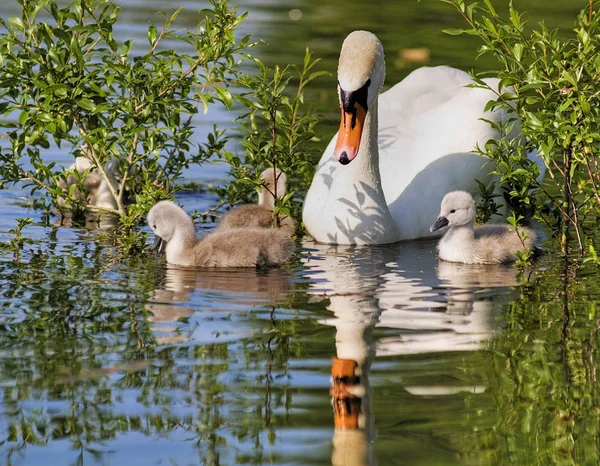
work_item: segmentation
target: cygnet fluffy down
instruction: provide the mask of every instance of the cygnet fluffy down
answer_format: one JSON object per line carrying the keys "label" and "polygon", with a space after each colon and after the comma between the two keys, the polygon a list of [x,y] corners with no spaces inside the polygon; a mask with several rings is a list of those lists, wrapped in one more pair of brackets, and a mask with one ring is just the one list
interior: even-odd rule
{"label": "cygnet fluffy down", "polygon": [[[268,168],[262,172],[261,177],[265,181],[265,185],[259,195],[258,204],[254,205],[243,205],[235,208],[223,216],[216,230],[218,232],[238,228],[254,227],[257,228],[271,228],[276,226],[276,220],[273,215],[275,193],[278,199],[285,195],[287,178],[284,172],[278,169],[276,177],[274,168]],[[280,217],[279,228],[291,235],[295,234],[296,226],[295,221],[290,217]]]}
{"label": "cygnet fluffy down", "polygon": [[472,264],[495,264],[513,262],[517,259],[516,251],[534,247],[536,240],[536,234],[529,228],[519,227],[519,233],[526,238],[523,243],[516,231],[510,229],[510,225],[487,225],[474,227],[476,213],[473,198],[469,193],[462,191],[456,191],[446,194],[442,201],[441,206],[440,216],[430,230],[435,231],[448,225],[448,230],[441,239],[438,244],[439,257],[445,261]]}
{"label": "cygnet fluffy down", "polygon": [[196,236],[195,226],[190,216],[179,207],[168,201],[161,201],[152,208],[148,215],[148,224],[156,236],[156,245],[162,250],[162,242],[166,243],[166,253],[167,261],[172,264],[186,266],[217,267],[250,267],[276,265],[290,258],[293,251],[294,246],[289,234],[284,231],[273,228],[237,228],[211,233],[198,240]]}

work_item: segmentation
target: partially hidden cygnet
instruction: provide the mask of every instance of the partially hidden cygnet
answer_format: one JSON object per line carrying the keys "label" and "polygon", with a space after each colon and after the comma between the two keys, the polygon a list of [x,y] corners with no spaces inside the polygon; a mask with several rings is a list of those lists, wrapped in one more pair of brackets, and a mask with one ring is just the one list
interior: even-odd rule
{"label": "partially hidden cygnet", "polygon": [[534,247],[536,240],[536,234],[529,228],[519,227],[519,233],[526,238],[523,244],[516,231],[510,229],[510,225],[486,225],[475,227],[476,212],[472,196],[464,191],[456,191],[446,194],[442,201],[440,215],[434,225],[430,228],[432,232],[446,226],[450,227],[438,243],[439,257],[445,261],[469,264],[495,264],[513,262],[517,259],[516,251]]}
{"label": "partially hidden cygnet", "polygon": [[[96,167],[93,166],[89,156],[87,146],[84,145],[82,149],[82,155],[76,158],[75,163],[65,171],[70,172],[76,172],[81,175],[88,171],[82,183],[86,193],[81,193],[77,188],[74,193],[74,197],[81,201],[85,199],[89,205],[103,209],[117,209],[117,203],[111,191],[107,181]],[[119,175],[118,160],[114,159],[105,163],[103,167],[115,191],[119,188],[117,179]],[[74,175],[68,174],[65,180],[59,180],[59,187],[68,188],[77,182]],[[66,201],[62,198],[58,198],[58,202],[60,206],[64,206]]]}
{"label": "partially hidden cygnet", "polygon": [[[265,185],[259,195],[258,204],[243,205],[233,209],[223,216],[216,230],[217,232],[237,228],[255,227],[256,228],[271,228],[277,226],[277,220],[273,215],[273,211],[275,204],[275,197],[280,198],[285,195],[287,179],[285,173],[280,170],[275,171],[272,167],[262,171],[261,177],[264,181]],[[279,216],[279,228],[291,235],[295,234],[296,226],[295,222],[292,217],[283,216]]]}
{"label": "partially hidden cygnet", "polygon": [[169,201],[161,201],[152,208],[148,215],[148,224],[156,236],[156,245],[161,251],[165,242],[167,262],[175,265],[209,267],[249,267],[277,265],[291,257],[294,246],[290,236],[287,232],[273,228],[237,228],[221,231],[216,231],[197,240],[194,223],[189,215],[182,209]]}

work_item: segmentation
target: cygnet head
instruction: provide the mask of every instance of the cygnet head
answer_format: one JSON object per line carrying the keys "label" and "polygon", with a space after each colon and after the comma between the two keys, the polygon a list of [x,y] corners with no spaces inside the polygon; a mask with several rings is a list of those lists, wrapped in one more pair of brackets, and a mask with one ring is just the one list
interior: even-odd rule
{"label": "cygnet head", "polygon": [[365,120],[368,111],[375,103],[377,99],[385,78],[385,66],[383,46],[375,35],[367,31],[355,31],[348,35],[342,46],[339,60],[338,73],[338,88],[341,111],[341,120],[339,132],[334,154],[341,164],[346,165],[352,161],[358,153]]}
{"label": "cygnet head", "polygon": [[[275,170],[272,168],[268,168],[262,172],[261,177],[266,183],[266,188],[263,188],[259,194],[258,205],[267,207],[273,209],[274,207],[274,200],[273,196],[276,192],[277,197],[280,198],[284,196],[286,192],[287,177],[283,171],[279,169],[277,171],[277,176],[275,176]],[[277,188],[275,191],[275,184]]]}
{"label": "cygnet head", "polygon": [[443,198],[439,217],[429,230],[432,232],[446,226],[457,227],[473,224],[475,220],[476,214],[473,198],[470,194],[464,191],[456,191],[446,194]]}
{"label": "cygnet head", "polygon": [[81,156],[77,157],[76,157],[74,166],[78,173],[83,173],[84,171],[92,168],[92,164],[90,160],[86,157]]}
{"label": "cygnet head", "polygon": [[195,232],[192,219],[180,207],[169,201],[161,201],[152,207],[147,216],[147,221],[149,226],[155,234],[155,248],[162,251],[166,245],[172,240],[178,230],[185,232]]}

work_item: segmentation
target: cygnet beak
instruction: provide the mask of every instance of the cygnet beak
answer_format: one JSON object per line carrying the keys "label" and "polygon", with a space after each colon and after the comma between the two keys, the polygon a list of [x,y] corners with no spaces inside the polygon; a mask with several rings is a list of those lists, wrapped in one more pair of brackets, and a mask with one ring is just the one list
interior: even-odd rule
{"label": "cygnet beak", "polygon": [[154,246],[154,250],[156,250],[160,253],[162,253],[166,247],[167,242],[163,240],[160,236],[156,235],[155,234]]}
{"label": "cygnet beak", "polygon": [[446,226],[450,223],[449,222],[447,218],[443,216],[440,216],[436,221],[430,228],[430,232],[433,232]]}

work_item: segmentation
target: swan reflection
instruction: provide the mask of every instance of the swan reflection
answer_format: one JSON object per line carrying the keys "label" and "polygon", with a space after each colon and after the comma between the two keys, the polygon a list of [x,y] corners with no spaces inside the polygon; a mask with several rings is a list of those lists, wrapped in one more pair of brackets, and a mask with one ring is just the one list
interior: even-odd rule
{"label": "swan reflection", "polygon": [[433,242],[424,241],[384,247],[358,247],[330,246],[307,243],[313,254],[304,263],[320,281],[313,284],[311,291],[314,295],[327,297],[330,302],[328,306],[334,318],[321,320],[325,325],[343,326],[370,325],[375,321],[377,327],[385,328],[387,336],[376,342],[376,354],[381,356],[478,349],[493,333],[491,318],[492,310],[499,304],[497,287],[517,287],[519,271],[511,266],[453,264],[438,260]]}
{"label": "swan reflection", "polygon": [[[375,464],[371,447],[375,438],[375,423],[369,374],[372,361],[377,357],[479,350],[494,333],[492,314],[499,301],[497,287],[512,287],[518,285],[518,270],[509,266],[469,266],[438,261],[434,241],[380,247],[334,246],[304,243],[312,254],[303,261],[315,279],[310,292],[316,298],[329,299],[328,309],[333,315],[319,322],[336,327],[336,353],[332,365],[332,383],[331,392],[335,427],[333,441],[332,463],[336,465],[348,464],[365,465]],[[405,386],[406,391],[416,396],[435,396],[463,392],[480,393],[486,390],[484,386],[446,386],[433,379],[431,385]],[[384,335],[373,339],[374,328],[379,328]]]}

